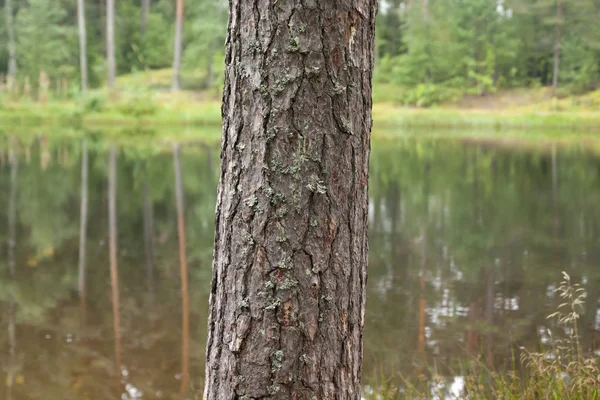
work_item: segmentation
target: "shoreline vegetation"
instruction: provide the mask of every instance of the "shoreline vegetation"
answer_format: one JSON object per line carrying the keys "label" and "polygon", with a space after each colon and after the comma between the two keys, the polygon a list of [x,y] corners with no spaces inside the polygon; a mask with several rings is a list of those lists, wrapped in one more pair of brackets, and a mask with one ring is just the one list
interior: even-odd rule
{"label": "shoreline vegetation", "polygon": [[[32,95],[18,95],[0,92],[0,124],[7,125],[33,126],[42,124],[56,126],[77,125],[95,128],[110,127],[219,127],[221,122],[221,96],[219,88],[197,91],[170,92],[167,81],[171,74],[168,70],[142,72],[118,78],[115,91],[100,89],[92,91],[86,96],[64,92],[53,95],[45,94],[34,100]],[[396,128],[452,129],[473,128],[501,131],[506,129],[535,131],[556,128],[579,132],[600,130],[600,90],[589,92],[584,95],[553,97],[551,88],[538,88],[507,90],[485,95],[464,95],[445,103],[430,108],[403,105],[404,89],[392,85],[375,83],[373,114],[375,131]]]}

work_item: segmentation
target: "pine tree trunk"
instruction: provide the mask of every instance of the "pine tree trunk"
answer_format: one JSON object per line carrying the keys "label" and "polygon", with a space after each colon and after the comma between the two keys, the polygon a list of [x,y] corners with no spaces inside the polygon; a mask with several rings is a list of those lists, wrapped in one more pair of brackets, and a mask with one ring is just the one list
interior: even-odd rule
{"label": "pine tree trunk", "polygon": [[8,34],[8,54],[9,58],[8,63],[8,72],[7,77],[10,82],[14,82],[16,79],[17,70],[16,55],[16,47],[14,29],[14,22],[12,4],[12,0],[6,0],[5,6],[6,10],[6,19]]}
{"label": "pine tree trunk", "polygon": [[176,27],[174,47],[173,75],[172,88],[173,91],[177,91],[181,89],[180,75],[181,63],[182,43],[182,39],[184,4],[184,0],[177,0],[176,9]]}
{"label": "pine tree trunk", "polygon": [[147,29],[148,18],[150,7],[150,0],[142,0],[141,7],[141,33],[143,37]]}
{"label": "pine tree trunk", "polygon": [[357,0],[353,2],[276,2],[231,0],[230,6],[223,105],[223,131],[220,181],[217,201],[216,232],[208,336],[205,399],[214,400],[244,399],[360,399],[360,387],[367,267],[368,174],[371,124],[371,94],[376,0]]}
{"label": "pine tree trunk", "polygon": [[87,93],[88,85],[87,57],[87,48],[86,29],[85,8],[84,4],[84,0],[77,0],[78,8],[78,25],[79,31],[80,53],[80,60],[81,80],[82,90],[84,94]]}
{"label": "pine tree trunk", "polygon": [[557,19],[556,26],[556,35],[555,44],[554,61],[553,74],[552,93],[554,97],[556,93],[558,86],[558,80],[560,61],[561,39],[562,17],[562,9],[561,0],[557,0],[557,4],[556,19]]}
{"label": "pine tree trunk", "polygon": [[114,88],[116,73],[115,48],[114,37],[114,29],[115,7],[115,0],[107,0],[106,26],[107,44],[107,53],[108,75],[108,85],[110,89]]}

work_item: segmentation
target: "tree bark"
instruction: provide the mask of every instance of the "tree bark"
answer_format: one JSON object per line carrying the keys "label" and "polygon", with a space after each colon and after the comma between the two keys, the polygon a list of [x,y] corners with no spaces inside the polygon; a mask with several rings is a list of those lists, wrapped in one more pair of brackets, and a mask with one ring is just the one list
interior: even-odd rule
{"label": "tree bark", "polygon": [[144,36],[145,33],[147,29],[148,18],[150,7],[150,0],[142,0],[141,5],[141,23],[140,27],[142,36]]}
{"label": "tree bark", "polygon": [[17,70],[16,55],[16,47],[14,29],[14,22],[12,4],[12,0],[6,0],[5,4],[6,12],[6,19],[8,34],[8,53],[9,57],[8,64],[8,73],[7,75],[9,82],[14,83],[16,79]]}
{"label": "tree bark", "polygon": [[208,334],[205,400],[248,399],[360,399],[360,387],[367,267],[368,175],[370,146],[372,78],[376,0],[320,2],[314,0],[283,2],[231,0],[226,59],[226,76],[223,101],[223,126],[220,181],[217,200],[215,245]]}
{"label": "tree bark", "polygon": [[177,91],[181,89],[180,76],[181,63],[182,43],[183,17],[184,9],[184,0],[177,0],[176,9],[176,27],[174,47],[173,75],[172,88],[173,91]]}
{"label": "tree bark", "polygon": [[81,79],[82,91],[84,94],[87,93],[88,86],[87,55],[86,23],[85,15],[85,11],[84,0],[77,0],[78,8],[78,25],[79,31],[80,53],[80,63]]}
{"label": "tree bark", "polygon": [[562,17],[562,7],[561,0],[557,0],[556,20],[556,37],[555,41],[554,62],[553,72],[552,95],[554,96],[556,95],[556,91],[558,87],[558,80],[560,61],[561,39]]}
{"label": "tree bark", "polygon": [[114,89],[116,74],[115,48],[114,37],[114,29],[115,7],[115,0],[107,0],[106,26],[107,44],[107,53],[108,75],[108,85],[110,89]]}

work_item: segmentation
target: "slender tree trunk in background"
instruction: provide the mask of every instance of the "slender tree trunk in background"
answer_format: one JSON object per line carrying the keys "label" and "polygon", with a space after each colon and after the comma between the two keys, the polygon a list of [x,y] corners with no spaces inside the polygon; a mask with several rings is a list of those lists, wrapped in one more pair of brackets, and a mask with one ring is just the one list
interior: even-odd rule
{"label": "slender tree trunk in background", "polygon": [[80,60],[81,80],[82,90],[84,94],[87,93],[88,84],[87,57],[87,48],[86,29],[86,25],[84,0],[77,0],[78,8],[78,25],[79,31],[80,53]]}
{"label": "slender tree trunk in background", "polygon": [[360,387],[367,268],[368,176],[372,103],[371,96],[376,1],[331,2],[327,1],[278,2],[231,0],[226,59],[226,76],[223,101],[223,132],[220,181],[217,200],[216,230],[207,351],[205,400],[226,400],[242,398],[360,400]]}
{"label": "slender tree trunk in background", "polygon": [[189,347],[190,343],[189,334],[189,299],[188,276],[188,271],[186,247],[185,220],[184,198],[180,158],[179,146],[174,144],[173,150],[176,190],[177,222],[178,220],[178,238],[180,266],[181,289],[182,303],[182,365],[181,394],[185,394],[188,388],[189,382]]}
{"label": "slender tree trunk in background", "polygon": [[113,320],[114,333],[116,376],[116,388],[120,396],[121,358],[120,325],[118,269],[118,264],[117,255],[118,251],[117,234],[117,207],[116,203],[117,187],[116,166],[117,168],[117,151],[113,144],[110,149],[109,162],[109,189],[108,193],[109,211],[109,242],[110,264],[111,286],[112,298]]}
{"label": "slender tree trunk in background", "polygon": [[556,21],[556,34],[554,56],[553,78],[552,89],[552,95],[555,96],[558,85],[558,80],[560,61],[561,40],[562,18],[562,7],[561,0],[557,0]]}
{"label": "slender tree trunk in background", "polygon": [[6,24],[8,32],[8,54],[9,58],[8,63],[8,73],[7,75],[9,82],[14,82],[16,79],[17,70],[16,55],[16,47],[14,29],[14,23],[12,3],[13,0],[5,0]]}
{"label": "slender tree trunk in background", "polygon": [[141,5],[141,33],[143,37],[147,29],[148,18],[150,7],[150,0],[142,0]]}
{"label": "slender tree trunk in background", "polygon": [[181,89],[180,74],[181,64],[182,42],[183,19],[184,9],[184,0],[177,0],[176,7],[176,26],[174,48],[173,74],[172,89],[173,91],[177,91]]}
{"label": "slender tree trunk in background", "polygon": [[86,291],[86,250],[87,228],[88,198],[88,150],[85,138],[82,144],[81,177],[81,202],[80,209],[79,262],[79,278],[78,287],[81,306],[82,316],[85,317]]}
{"label": "slender tree trunk in background", "polygon": [[106,24],[107,46],[107,57],[108,79],[108,85],[110,89],[114,89],[116,74],[115,48],[114,37],[114,29],[115,7],[115,0],[107,0]]}
{"label": "slender tree trunk in background", "polygon": [[17,193],[18,163],[18,157],[16,147],[16,139],[13,137],[10,138],[9,159],[11,173],[10,176],[10,189],[8,209],[8,264],[10,276],[14,277],[16,273],[16,263],[15,259],[16,243],[17,208]]}
{"label": "slender tree trunk in background", "polygon": [[146,266],[147,289],[151,294],[154,289],[154,243],[153,236],[154,238],[153,217],[153,208],[149,198],[148,190],[147,177],[143,185],[143,209],[144,231],[145,254]]}

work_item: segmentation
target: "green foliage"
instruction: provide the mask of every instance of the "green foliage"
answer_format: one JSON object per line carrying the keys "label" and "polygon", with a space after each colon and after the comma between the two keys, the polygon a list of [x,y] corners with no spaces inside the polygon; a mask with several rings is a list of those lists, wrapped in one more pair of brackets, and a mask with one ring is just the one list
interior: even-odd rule
{"label": "green foliage", "polygon": [[573,91],[579,93],[594,89],[600,81],[599,71],[600,59],[597,17],[600,5],[592,0],[562,0],[563,12],[561,19],[556,17],[556,2],[552,0],[526,0],[497,2],[489,0],[443,0],[432,2],[392,2],[380,12],[377,28],[377,68],[373,78],[380,83],[390,83],[408,90],[409,95],[396,100],[401,103],[427,106],[456,96],[437,96],[434,89],[440,87],[459,90],[463,93],[483,95],[496,92],[500,88],[548,85],[552,80],[554,49],[556,45],[556,25],[562,24],[560,82]]}
{"label": "green foliage", "polygon": [[106,97],[99,93],[94,93],[86,97],[84,103],[83,108],[84,112],[100,112],[105,109],[106,101]]}
{"label": "green foliage", "polygon": [[[555,48],[560,47],[559,94],[583,93],[599,87],[600,81],[600,3],[596,0],[561,0],[561,13],[557,13],[557,0],[452,0],[418,1],[390,0],[382,3],[376,24],[375,68],[374,77],[376,84],[390,84],[396,92],[375,95],[395,103],[426,107],[453,100],[464,94],[481,95],[493,94],[500,89],[549,86],[552,81]],[[19,93],[35,99],[41,70],[49,75],[52,90],[61,79],[61,89],[54,96],[62,98],[72,96],[79,88],[72,83],[79,81],[79,52],[77,34],[76,2],[72,0],[31,0],[14,2],[17,48]],[[149,71],[163,70],[171,66],[173,58],[175,3],[170,0],[152,0],[145,31],[141,31],[141,2],[137,0],[121,0],[117,2],[116,39],[117,65],[120,75]],[[222,87],[224,47],[229,5],[223,0],[198,0],[185,3],[184,17],[182,82],[185,89],[196,90]],[[89,0],[86,4],[89,77],[91,87],[103,86],[106,78],[105,51],[105,1]],[[0,40],[0,74],[7,71],[7,40]],[[167,90],[171,86],[169,82],[160,85],[150,84],[154,89]],[[7,36],[6,24],[0,24],[0,39]],[[68,80],[68,91],[63,88],[62,79]],[[562,28],[557,42],[556,28]]]}
{"label": "green foliage", "polygon": [[134,95],[119,106],[119,111],[123,114],[127,116],[131,116],[135,118],[141,118],[153,115],[158,111],[158,106],[153,100],[152,96],[144,93]]}
{"label": "green foliage", "polygon": [[54,0],[29,0],[26,7],[21,7],[16,16],[15,24],[19,69],[22,80],[27,77],[34,89],[38,86],[38,79],[42,71],[46,73],[52,81],[62,78],[74,76],[77,68],[77,38],[74,26],[62,24],[67,15],[68,11],[62,2]]}

